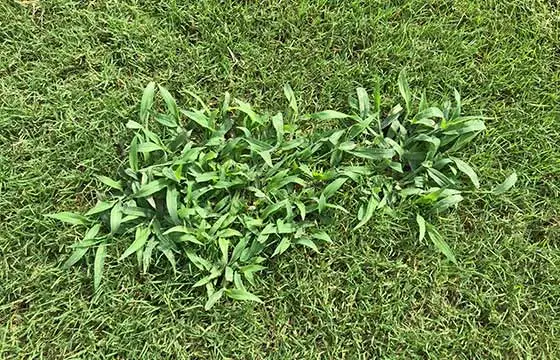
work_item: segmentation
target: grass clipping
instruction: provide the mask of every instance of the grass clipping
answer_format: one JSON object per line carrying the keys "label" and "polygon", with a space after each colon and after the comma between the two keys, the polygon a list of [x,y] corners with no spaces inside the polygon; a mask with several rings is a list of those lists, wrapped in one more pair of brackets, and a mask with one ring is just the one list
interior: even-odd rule
{"label": "grass clipping", "polygon": [[[201,109],[181,110],[167,89],[159,86],[162,107],[154,103],[156,85],[152,82],[146,87],[141,101],[139,122],[129,121],[127,127],[135,131],[128,153],[128,165],[119,170],[118,180],[98,175],[99,181],[110,189],[108,196],[82,215],[68,212],[48,215],[59,220],[87,227],[83,240],[77,244],[64,266],[69,267],[80,261],[90,250],[94,253],[94,288],[99,288],[108,247],[123,241],[129,242],[119,261],[134,255],[145,273],[157,259],[165,258],[176,272],[178,265],[187,264],[198,281],[193,286],[206,288],[208,298],[205,308],[209,309],[224,296],[237,300],[262,301],[246,289],[255,283],[255,275],[264,269],[270,258],[280,256],[291,248],[306,248],[316,252],[319,246],[332,241],[329,235],[318,227],[322,217],[333,211],[348,212],[336,202],[350,187],[362,204],[359,208],[355,229],[367,224],[376,212],[391,213],[392,209],[404,200],[416,208],[420,239],[429,238],[437,249],[451,262],[456,262],[454,254],[437,230],[419,214],[443,212],[461,202],[464,187],[479,188],[479,180],[474,170],[462,160],[451,156],[486,128],[480,116],[461,116],[460,96],[455,91],[455,103],[446,102],[440,107],[429,106],[424,96],[415,108],[405,76],[401,72],[398,83],[405,106],[397,105],[382,117],[379,91],[370,99],[365,89],[359,87],[350,102],[352,114],[330,110],[300,116],[294,92],[288,85],[283,89],[289,105],[286,111],[273,115],[256,113],[247,103],[237,100],[232,103],[228,94],[219,109],[210,109],[199,99]],[[296,126],[304,120],[318,122],[331,121],[339,127],[322,134],[306,134]],[[503,193],[516,182],[514,173],[494,191]]]}

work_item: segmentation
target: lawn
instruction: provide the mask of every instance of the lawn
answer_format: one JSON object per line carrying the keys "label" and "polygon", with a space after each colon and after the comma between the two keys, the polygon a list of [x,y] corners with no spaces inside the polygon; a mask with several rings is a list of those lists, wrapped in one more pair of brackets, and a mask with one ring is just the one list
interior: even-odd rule
{"label": "lawn", "polygon": [[[250,359],[377,358],[560,358],[560,100],[560,9],[554,0],[495,0],[303,1],[127,1],[3,0],[0,4],[0,358],[90,359],[97,358],[246,358]],[[371,90],[380,83],[385,107],[399,102],[397,75],[405,67],[415,97],[424,89],[433,102],[453,97],[453,87],[462,94],[466,114],[486,114],[488,130],[461,156],[476,168],[485,187],[495,186],[514,170],[520,176],[515,188],[503,196],[472,195],[454,211],[440,218],[437,225],[458,257],[458,266],[447,261],[427,241],[419,241],[413,218],[377,216],[357,232],[351,232],[356,218],[344,216],[325,226],[335,244],[321,247],[320,253],[290,251],[267,268],[254,291],[265,304],[225,301],[204,312],[204,297],[185,271],[175,275],[163,261],[147,275],[140,275],[133,260],[116,263],[117,254],[109,253],[101,290],[93,293],[91,258],[68,271],[59,268],[82,233],[43,216],[48,213],[69,210],[83,211],[95,203],[99,191],[93,174],[113,174],[124,157],[132,133],[123,125],[136,118],[143,87],[152,79],[167,87],[182,104],[194,104],[187,91],[193,91],[212,104],[226,91],[262,109],[277,110],[287,107],[281,87],[290,82],[304,111],[347,110],[347,98],[358,85]]]}

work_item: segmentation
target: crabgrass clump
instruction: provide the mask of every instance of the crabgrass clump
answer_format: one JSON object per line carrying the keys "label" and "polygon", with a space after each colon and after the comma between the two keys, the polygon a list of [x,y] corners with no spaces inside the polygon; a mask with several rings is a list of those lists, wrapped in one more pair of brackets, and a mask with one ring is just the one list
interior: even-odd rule
{"label": "crabgrass clump", "polygon": [[[208,298],[205,308],[210,308],[224,295],[232,299],[262,301],[247,289],[247,284],[254,285],[254,275],[266,267],[269,258],[281,255],[292,247],[306,247],[317,252],[319,244],[332,242],[330,236],[318,226],[322,218],[333,211],[349,212],[337,202],[339,193],[349,192],[358,199],[365,199],[359,208],[355,229],[365,226],[376,212],[391,212],[399,203],[406,201],[416,206],[420,240],[426,235],[450,261],[456,262],[454,254],[434,226],[426,222],[420,213],[445,211],[460,202],[466,187],[480,188],[479,180],[474,170],[457,156],[458,152],[486,127],[479,116],[462,116],[460,95],[455,91],[455,104],[446,101],[441,107],[430,106],[423,95],[415,107],[403,72],[397,82],[405,104],[394,106],[385,116],[381,110],[379,89],[371,101],[365,89],[359,88],[350,103],[352,114],[329,110],[301,116],[293,91],[288,85],[283,89],[289,104],[288,110],[273,115],[258,113],[248,104],[239,100],[231,101],[227,93],[220,108],[212,109],[195,96],[201,105],[199,109],[181,109],[167,89],[159,86],[159,94],[165,106],[154,104],[156,85],[152,82],[146,87],[141,101],[139,122],[129,120],[127,127],[135,131],[128,153],[128,163],[119,170],[117,180],[99,175],[98,180],[112,191],[83,215],[67,212],[49,215],[59,220],[88,227],[82,241],[74,245],[74,251],[63,266],[68,267],[76,263],[90,251],[94,251],[94,287],[99,288],[108,247],[122,241],[130,243],[118,260],[135,255],[144,273],[161,253],[177,272],[177,262],[189,263],[189,269],[198,280],[193,287],[206,287]],[[297,126],[303,121],[332,121],[333,129],[323,133],[307,133]],[[504,192],[516,182],[514,173],[493,192]]]}

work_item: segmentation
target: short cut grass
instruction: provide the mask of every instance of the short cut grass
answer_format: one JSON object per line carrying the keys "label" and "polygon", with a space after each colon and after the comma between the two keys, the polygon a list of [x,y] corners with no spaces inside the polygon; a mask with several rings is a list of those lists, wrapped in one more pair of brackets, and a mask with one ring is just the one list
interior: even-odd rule
{"label": "short cut grass", "polygon": [[[560,236],[560,154],[557,143],[560,133],[559,9],[554,1],[473,1],[201,1],[193,2],[138,0],[115,1],[9,0],[0,2],[0,348],[1,358],[376,358],[559,358],[560,299],[560,254],[557,240]],[[60,227],[42,214],[92,207],[98,196],[96,174],[113,174],[131,139],[123,124],[136,116],[143,87],[152,80],[165,85],[181,103],[197,103],[187,92],[192,91],[209,103],[227,91],[259,108],[276,110],[283,101],[282,85],[291,83],[303,114],[326,109],[345,109],[346,98],[358,85],[371,90],[380,83],[385,107],[395,103],[399,95],[394,82],[401,68],[407,68],[411,89],[426,89],[429,100],[447,97],[455,87],[462,94],[465,113],[488,115],[487,130],[462,157],[478,171],[482,186],[496,186],[514,169],[519,178],[513,191],[500,197],[482,195],[466,199],[455,212],[440,219],[437,224],[461,264],[452,266],[412,231],[416,221],[397,209],[397,220],[382,215],[352,234],[353,220],[340,215],[327,224],[335,244],[323,248],[320,255],[298,253],[288,261],[275,262],[259,281],[268,300],[264,305],[237,302],[203,311],[204,301],[190,290],[193,280],[162,265],[147,276],[138,274],[135,263],[117,267],[109,258],[100,296],[93,296],[93,261],[70,271],[60,269],[67,256],[66,249],[83,234],[71,227]],[[357,212],[357,205],[350,200],[345,205]],[[322,124],[309,122],[310,131]]]}

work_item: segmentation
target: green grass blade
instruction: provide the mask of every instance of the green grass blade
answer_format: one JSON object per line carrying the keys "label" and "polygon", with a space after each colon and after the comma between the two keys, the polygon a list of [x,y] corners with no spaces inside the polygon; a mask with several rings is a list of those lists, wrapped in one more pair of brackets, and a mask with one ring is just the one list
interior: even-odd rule
{"label": "green grass blade", "polygon": [[229,289],[225,290],[226,295],[231,298],[236,300],[247,301],[251,301],[260,303],[264,303],[263,302],[260,298],[253,294],[245,290],[241,289]]}
{"label": "green grass blade", "polygon": [[110,178],[106,176],[98,175],[96,175],[96,178],[100,181],[106,185],[110,187],[118,190],[123,191],[123,189],[121,183]]}
{"label": "green grass blade", "polygon": [[178,211],[178,206],[177,202],[179,194],[179,193],[174,185],[171,185],[167,187],[166,198],[166,204],[167,210],[172,221],[177,224],[180,222],[177,211]]}
{"label": "green grass blade", "polygon": [[302,238],[297,240],[293,243],[298,244],[307,247],[315,251],[315,252],[319,252],[319,251],[316,245],[311,239],[306,238]]}
{"label": "green grass blade", "polygon": [[225,291],[225,289],[221,289],[213,293],[209,296],[204,308],[206,311],[210,310],[221,298],[223,295]]}
{"label": "green grass blade", "polygon": [[495,195],[500,195],[505,193],[513,187],[516,183],[518,178],[516,173],[514,172],[506,178],[503,183],[500,184],[493,189],[492,192]]}
{"label": "green grass blade", "polygon": [[480,186],[479,180],[477,175],[470,165],[460,159],[454,157],[450,157],[455,163],[459,171],[463,172],[466,176],[467,175],[475,187],[475,188],[479,188]]}
{"label": "green grass blade", "polygon": [[114,205],[110,213],[110,224],[111,234],[115,234],[117,232],[121,225],[122,221],[122,207],[120,203],[116,203],[118,204]]}
{"label": "green grass blade", "polygon": [[417,214],[416,219],[419,229],[419,241],[421,241],[424,239],[426,231],[426,223],[424,218],[419,214]]}
{"label": "green grass blade", "polygon": [[134,192],[134,197],[139,198],[147,197],[161,190],[167,186],[169,181],[166,179],[159,179],[148,183],[141,186],[135,194]]}
{"label": "green grass blade", "polygon": [[59,212],[61,213],[51,214],[47,214],[46,216],[57,220],[75,225],[87,225],[89,224],[89,220],[85,217],[79,214],[74,213],[70,212]]}
{"label": "green grass blade", "polygon": [[155,82],[151,81],[144,90],[140,106],[140,114],[139,112],[140,119],[140,123],[145,124],[148,122],[149,112],[152,108],[155,91]]}
{"label": "green grass blade", "polygon": [[112,208],[116,202],[117,201],[109,201],[111,202],[103,201],[98,201],[96,205],[85,213],[85,216],[89,216],[101,213],[106,211]]}
{"label": "green grass blade", "polygon": [[171,94],[165,87],[158,85],[159,90],[162,97],[166,105],[168,111],[173,117],[173,121],[176,125],[175,121],[179,118],[179,113],[177,104],[175,100]]}
{"label": "green grass blade", "polygon": [[94,262],[94,290],[97,291],[101,283],[106,255],[106,246],[107,245],[103,244],[97,247]]}
{"label": "green grass blade", "polygon": [[372,217],[374,213],[374,211],[379,203],[375,197],[371,196],[368,202],[364,215],[362,219],[353,229],[354,231],[358,229],[367,223]]}
{"label": "green grass blade", "polygon": [[399,90],[405,102],[405,106],[408,114],[411,110],[411,98],[412,98],[411,94],[406,75],[406,71],[404,69],[399,73],[398,80],[398,84]]}
{"label": "green grass blade", "polygon": [[457,261],[454,254],[449,246],[445,241],[439,232],[431,225],[427,224],[427,232],[429,237],[435,246],[441,253],[445,255],[448,260],[457,265]]}
{"label": "green grass blade", "polygon": [[367,92],[364,88],[360,87],[356,89],[359,105],[360,116],[363,120],[367,118],[370,112],[370,105],[369,98]]}
{"label": "green grass blade", "polygon": [[136,228],[135,236],[135,240],[133,242],[124,252],[119,258],[118,261],[121,261],[129,256],[134,253],[142,249],[148,240],[151,233],[150,228],[140,226]]}

